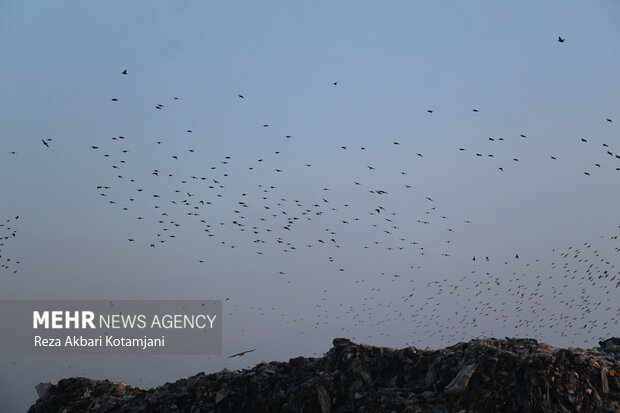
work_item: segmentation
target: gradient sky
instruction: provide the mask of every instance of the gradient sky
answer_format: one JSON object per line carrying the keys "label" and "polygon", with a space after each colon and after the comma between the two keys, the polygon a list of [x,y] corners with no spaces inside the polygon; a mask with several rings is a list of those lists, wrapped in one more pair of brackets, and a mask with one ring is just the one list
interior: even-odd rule
{"label": "gradient sky", "polygon": [[[383,346],[447,346],[479,336],[526,336],[558,346],[595,346],[600,338],[618,334],[620,198],[620,143],[618,130],[620,101],[620,6],[616,1],[484,2],[251,2],[59,2],[1,2],[0,7],[0,190],[0,221],[18,233],[1,247],[0,299],[224,299],[223,357],[0,357],[0,399],[10,401],[11,411],[23,410],[36,400],[35,384],[76,375],[117,380],[148,387],[198,373],[252,366],[259,361],[321,355],[337,336]],[[230,361],[224,356],[251,348],[258,350]]]}

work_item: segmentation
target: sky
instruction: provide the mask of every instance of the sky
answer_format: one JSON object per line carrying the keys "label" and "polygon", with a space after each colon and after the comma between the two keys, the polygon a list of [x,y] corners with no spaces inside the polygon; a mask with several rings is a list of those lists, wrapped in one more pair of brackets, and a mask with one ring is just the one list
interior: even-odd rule
{"label": "sky", "polygon": [[[594,347],[600,339],[618,334],[620,199],[620,115],[620,6],[616,1],[484,2],[196,2],[3,2],[0,6],[0,191],[0,236],[7,236],[0,248],[0,299],[222,299],[224,315],[223,356],[73,356],[0,356],[0,396],[13,411],[24,410],[36,400],[35,384],[77,375],[121,381],[148,388],[197,373],[250,367],[260,361],[322,356],[336,336],[380,346],[444,347],[477,337],[531,337],[556,346]],[[232,360],[225,356],[250,348],[257,350]]]}

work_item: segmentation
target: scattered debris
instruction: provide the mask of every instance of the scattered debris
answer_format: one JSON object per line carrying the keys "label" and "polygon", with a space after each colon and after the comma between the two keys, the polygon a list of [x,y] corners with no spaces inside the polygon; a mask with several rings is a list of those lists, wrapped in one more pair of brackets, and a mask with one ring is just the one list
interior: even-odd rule
{"label": "scattered debris", "polygon": [[[336,338],[331,349],[321,358],[296,357],[286,362],[260,363],[250,370],[232,371],[224,370],[207,376],[203,373],[149,390],[144,390],[119,383],[81,378],[63,379],[53,386],[48,383],[37,386],[40,399],[30,408],[29,413],[58,412],[152,412],[171,411],[196,413],[201,412],[412,412],[620,412],[620,357],[609,350],[605,340],[597,349],[555,348],[532,339],[478,339],[437,350],[418,350],[413,347],[394,349],[355,344],[347,339]],[[612,349],[617,343],[611,339]]]}

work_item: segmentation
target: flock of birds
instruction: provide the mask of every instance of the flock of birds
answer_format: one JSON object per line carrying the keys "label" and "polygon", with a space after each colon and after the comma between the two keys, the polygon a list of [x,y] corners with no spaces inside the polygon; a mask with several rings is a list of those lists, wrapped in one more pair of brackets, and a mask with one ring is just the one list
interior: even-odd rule
{"label": "flock of birds", "polygon": [[[299,325],[299,333],[329,325],[334,320],[342,326],[340,332],[354,336],[361,331],[377,331],[387,325],[407,325],[420,334],[445,341],[470,337],[473,328],[481,335],[492,335],[507,328],[530,335],[543,335],[550,330],[561,337],[580,326],[578,334],[593,335],[596,328],[617,329],[618,322],[597,324],[596,311],[618,311],[616,290],[620,285],[620,273],[611,258],[602,255],[604,250],[620,253],[617,232],[600,235],[601,248],[589,243],[552,251],[553,261],[520,255],[518,251],[499,257],[480,254],[471,257],[469,273],[454,279],[446,278],[428,281],[417,275],[424,270],[418,258],[450,259],[456,249],[454,233],[472,230],[476,225],[470,217],[449,215],[448,208],[428,193],[418,193],[413,175],[405,166],[395,177],[379,171],[372,161],[371,147],[334,144],[332,151],[343,153],[359,150],[358,163],[349,170],[351,177],[347,189],[337,183],[290,193],[283,175],[321,173],[312,161],[291,165],[284,154],[293,149],[294,135],[281,136],[283,146],[257,156],[250,164],[240,164],[239,154],[231,153],[203,164],[211,156],[189,145],[184,148],[161,137],[144,144],[122,134],[90,143],[90,149],[110,171],[110,180],[93,188],[102,202],[123,214],[132,214],[141,227],[136,226],[136,235],[127,237],[127,242],[158,249],[184,238],[185,232],[199,230],[211,244],[206,245],[252,252],[276,263],[284,254],[293,255],[303,250],[331,266],[335,275],[346,273],[349,262],[337,252],[342,248],[361,254],[371,254],[388,264],[392,253],[410,257],[411,263],[407,271],[388,270],[371,279],[366,275],[342,280],[351,280],[356,302],[348,305],[325,289],[315,307],[314,316],[302,315],[292,318],[288,312],[266,307],[249,305],[244,309],[231,298],[225,298],[240,311],[251,310],[261,316],[278,314],[284,324]],[[501,146],[509,139],[529,140],[525,133],[519,132],[512,138],[488,137],[486,143],[495,149],[491,152],[457,146],[454,150],[473,157],[491,159],[491,167],[499,173],[520,162],[520,158],[506,153]],[[614,168],[620,172],[620,153],[607,142],[601,142],[601,155],[608,158],[591,162],[591,168]],[[168,161],[147,170],[141,169],[148,160],[136,160],[130,149],[136,145],[151,145],[150,152]],[[447,238],[440,245],[418,238],[419,227],[430,227]],[[424,208],[417,217],[407,214],[391,199],[396,195]],[[0,225],[5,242],[16,237],[15,218]],[[182,104],[182,99],[174,96],[169,103],[155,103],[154,110],[165,111],[170,104]],[[550,301],[566,307],[566,312],[546,314]],[[295,274],[282,270],[273,275],[291,284]],[[4,257],[2,267],[15,273],[18,262]],[[45,138],[41,140],[42,149],[53,151],[58,142]],[[188,174],[183,166],[201,164],[201,173]],[[574,144],[592,145],[591,138],[577,137]],[[243,105],[252,99],[238,92],[235,98]],[[402,143],[394,140],[390,146],[396,155],[402,148]],[[196,257],[196,263],[209,265],[209,257]],[[415,152],[415,159],[425,160],[424,152]],[[578,288],[579,301],[574,299],[571,288]],[[549,161],[558,161],[558,154],[549,153]],[[447,304],[453,310],[447,319],[444,308]],[[184,129],[184,134],[199,135],[192,129]],[[270,128],[270,123],[262,123],[257,129]],[[603,123],[613,124],[612,118],[602,118]],[[372,238],[359,237],[355,234],[373,234]],[[435,109],[427,109],[428,116],[435,116]],[[115,96],[110,102],[117,104],[121,100]],[[591,177],[593,169],[582,171]],[[252,349],[231,356],[243,356]],[[388,283],[398,283],[396,290]]]}
{"label": "flock of birds", "polygon": [[7,244],[13,241],[16,237],[18,233],[16,226],[19,216],[15,216],[15,217],[7,219],[2,223],[0,223],[0,268],[13,274],[17,274],[18,268],[20,261],[16,260],[12,260],[12,258],[7,256],[3,257],[3,250]]}

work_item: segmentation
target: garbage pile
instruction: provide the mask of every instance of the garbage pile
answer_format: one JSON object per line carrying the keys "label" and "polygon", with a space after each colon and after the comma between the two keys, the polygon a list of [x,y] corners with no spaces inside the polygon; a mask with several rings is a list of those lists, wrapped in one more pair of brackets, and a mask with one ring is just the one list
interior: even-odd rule
{"label": "garbage pile", "polygon": [[62,379],[55,386],[48,383],[37,386],[40,399],[29,409],[30,413],[63,412],[145,412],[317,412],[326,413],[349,412],[423,412],[436,413],[463,412],[620,412],[620,341],[616,339],[604,340],[599,348],[588,350],[576,348],[562,349],[539,343],[533,339],[478,339],[437,350],[419,350],[413,347],[395,349],[356,344],[344,338],[337,338],[328,352],[321,358],[296,357],[286,362],[260,363],[250,370],[234,371],[224,370],[207,376],[203,373],[149,390],[138,389],[125,384],[81,378]]}

